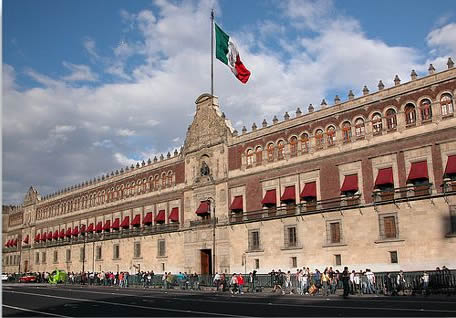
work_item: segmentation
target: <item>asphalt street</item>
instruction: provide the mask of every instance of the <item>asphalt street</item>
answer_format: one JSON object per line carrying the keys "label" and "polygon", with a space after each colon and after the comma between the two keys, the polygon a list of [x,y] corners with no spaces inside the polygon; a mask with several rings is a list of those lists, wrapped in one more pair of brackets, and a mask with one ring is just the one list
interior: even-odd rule
{"label": "asphalt street", "polygon": [[115,287],[61,286],[14,284],[3,284],[2,289],[2,317],[112,317],[169,316],[180,317],[184,316],[243,317],[284,316],[452,316],[456,316],[456,302],[454,297],[437,297],[407,296],[383,297],[353,296],[347,299],[337,296],[324,297],[316,296],[281,295],[273,293],[234,295],[209,291],[190,291],[134,288],[122,289]]}

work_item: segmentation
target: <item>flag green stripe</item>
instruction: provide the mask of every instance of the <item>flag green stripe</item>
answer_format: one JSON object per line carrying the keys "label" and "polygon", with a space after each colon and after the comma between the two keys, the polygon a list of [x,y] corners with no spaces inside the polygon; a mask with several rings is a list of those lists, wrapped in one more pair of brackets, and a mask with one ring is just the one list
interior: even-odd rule
{"label": "flag green stripe", "polygon": [[228,65],[228,61],[227,57],[228,51],[228,47],[229,35],[228,35],[216,24],[215,23],[216,44],[216,58]]}

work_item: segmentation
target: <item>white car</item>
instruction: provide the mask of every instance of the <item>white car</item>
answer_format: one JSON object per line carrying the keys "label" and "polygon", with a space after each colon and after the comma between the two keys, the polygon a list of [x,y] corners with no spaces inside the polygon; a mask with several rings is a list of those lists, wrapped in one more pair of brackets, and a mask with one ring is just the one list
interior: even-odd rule
{"label": "white car", "polygon": [[2,281],[7,281],[8,279],[8,275],[3,273],[2,274]]}

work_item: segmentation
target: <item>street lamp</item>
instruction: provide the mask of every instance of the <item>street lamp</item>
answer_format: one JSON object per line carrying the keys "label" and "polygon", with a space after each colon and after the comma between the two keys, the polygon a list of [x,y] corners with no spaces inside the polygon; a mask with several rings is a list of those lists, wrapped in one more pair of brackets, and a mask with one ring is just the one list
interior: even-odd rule
{"label": "street lamp", "polygon": [[208,197],[207,201],[209,202],[209,205],[213,212],[212,214],[213,220],[213,246],[212,251],[213,249],[212,262],[213,264],[212,269],[212,273],[215,277],[216,269],[216,262],[215,258],[216,252],[215,253],[216,243],[216,222],[215,211],[216,205],[215,201],[212,197]]}
{"label": "street lamp", "polygon": [[84,276],[85,270],[85,265],[86,247],[86,233],[82,231],[83,229],[83,225],[80,225],[80,231],[79,231],[83,237],[83,247],[82,264],[82,270]]}

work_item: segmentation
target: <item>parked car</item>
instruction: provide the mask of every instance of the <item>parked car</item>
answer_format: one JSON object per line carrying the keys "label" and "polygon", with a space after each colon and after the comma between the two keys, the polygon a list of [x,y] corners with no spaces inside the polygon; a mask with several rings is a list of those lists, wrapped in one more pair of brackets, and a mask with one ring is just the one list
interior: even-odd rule
{"label": "parked car", "polygon": [[4,273],[2,273],[2,280],[3,282],[8,280],[8,275]]}
{"label": "parked car", "polygon": [[36,275],[29,273],[31,274],[26,274],[19,278],[19,282],[23,283],[36,282],[37,280],[37,279]]}

